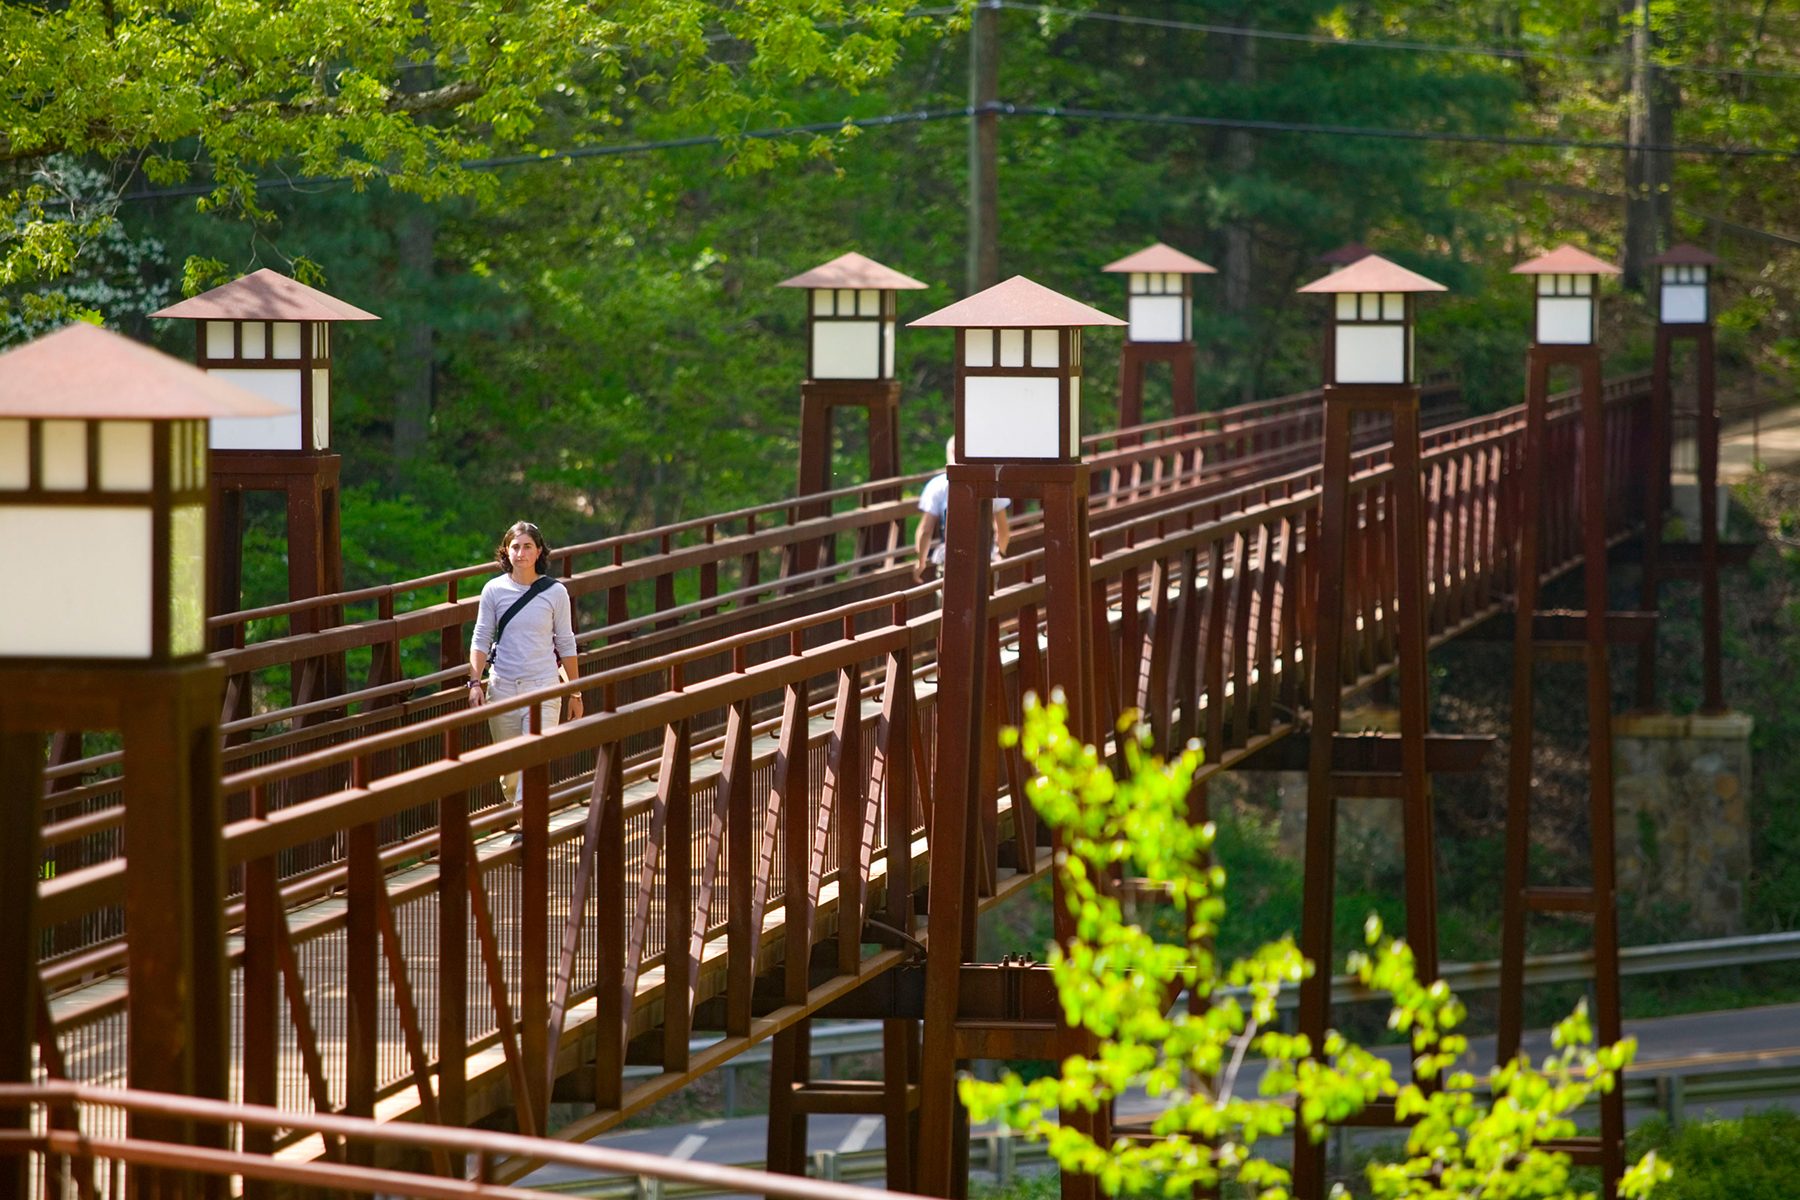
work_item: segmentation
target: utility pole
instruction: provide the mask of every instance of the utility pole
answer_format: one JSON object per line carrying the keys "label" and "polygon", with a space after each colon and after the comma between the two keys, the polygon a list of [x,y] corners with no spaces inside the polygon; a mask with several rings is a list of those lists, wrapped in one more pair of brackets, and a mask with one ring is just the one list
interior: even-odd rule
{"label": "utility pole", "polygon": [[1648,147],[1669,145],[1673,139],[1673,102],[1665,78],[1654,58],[1655,41],[1648,0],[1626,0],[1630,23],[1629,46],[1631,89],[1628,120],[1626,163],[1626,231],[1622,280],[1628,289],[1642,291],[1650,285],[1649,261],[1668,241],[1672,231],[1671,160],[1667,151]]}
{"label": "utility pole", "polygon": [[997,181],[999,30],[1000,0],[979,0],[971,15],[970,42],[969,209],[966,294],[972,295],[999,282],[997,231]]}

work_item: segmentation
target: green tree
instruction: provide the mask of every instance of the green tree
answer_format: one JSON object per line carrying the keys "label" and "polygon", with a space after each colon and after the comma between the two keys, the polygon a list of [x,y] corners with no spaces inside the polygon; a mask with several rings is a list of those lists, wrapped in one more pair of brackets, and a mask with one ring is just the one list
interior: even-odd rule
{"label": "green tree", "polygon": [[[803,81],[854,92],[893,66],[901,34],[914,23],[903,0],[620,0],[600,6],[563,0],[319,0],[293,5],[250,0],[74,0],[0,6],[0,44],[8,69],[0,107],[0,179],[0,288],[52,284],[70,269],[91,228],[53,219],[54,191],[31,177],[38,160],[62,153],[109,165],[116,189],[139,174],[160,186],[196,180],[202,208],[264,215],[257,191],[258,172],[350,179],[359,187],[378,180],[431,199],[460,194],[493,195],[495,180],[464,163],[499,153],[537,154],[614,141],[657,112],[677,112],[694,128],[722,132],[741,166],[765,165],[819,144],[744,139],[741,132],[779,116],[785,89]],[[538,141],[551,116],[580,133],[552,148]]]}
{"label": "green tree", "polygon": [[[1299,1119],[1314,1138],[1377,1099],[1391,1099],[1410,1124],[1404,1160],[1369,1168],[1370,1194],[1382,1198],[1574,1197],[1567,1156],[1543,1148],[1546,1141],[1574,1134],[1573,1113],[1597,1091],[1610,1089],[1636,1049],[1632,1041],[1595,1049],[1585,1013],[1579,1010],[1554,1030],[1554,1053],[1535,1066],[1521,1056],[1482,1079],[1456,1065],[1466,1048],[1462,1007],[1444,984],[1418,981],[1410,948],[1368,923],[1369,952],[1352,955],[1350,968],[1365,986],[1393,997],[1390,1027],[1407,1035],[1418,1075],[1431,1086],[1396,1081],[1386,1061],[1333,1031],[1319,1048],[1275,1028],[1277,996],[1316,969],[1286,937],[1222,967],[1209,950],[1225,912],[1223,871],[1210,861],[1214,829],[1188,821],[1188,798],[1201,756],[1191,748],[1170,763],[1150,755],[1147,736],[1123,726],[1128,771],[1122,779],[1067,731],[1062,706],[1028,704],[1023,731],[1011,731],[1038,772],[1028,789],[1031,801],[1064,838],[1058,868],[1077,934],[1050,959],[1066,1020],[1094,1036],[1095,1053],[1065,1059],[1058,1074],[1027,1082],[1010,1075],[995,1084],[965,1079],[960,1091],[975,1120],[998,1119],[1046,1142],[1063,1168],[1095,1175],[1109,1194],[1185,1194],[1188,1188],[1233,1180],[1268,1200],[1287,1195],[1288,1171],[1257,1154],[1257,1143],[1288,1134]],[[1166,1104],[1154,1122],[1155,1142],[1101,1145],[1050,1117],[1052,1110],[1090,1109],[1139,1085]],[[1163,940],[1130,919],[1105,882],[1120,871],[1161,884],[1184,921],[1176,940]],[[1668,1170],[1651,1153],[1629,1168],[1621,1194],[1643,1197]],[[1256,1095],[1244,1094],[1241,1072],[1252,1055],[1264,1066]],[[1181,987],[1209,1001],[1196,1012],[1168,1003]]]}

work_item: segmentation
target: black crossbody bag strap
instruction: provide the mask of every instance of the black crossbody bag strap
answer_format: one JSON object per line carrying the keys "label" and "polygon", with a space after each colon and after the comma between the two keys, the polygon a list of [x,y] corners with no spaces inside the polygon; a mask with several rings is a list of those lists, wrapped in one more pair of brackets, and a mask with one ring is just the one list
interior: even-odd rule
{"label": "black crossbody bag strap", "polygon": [[499,619],[493,639],[488,650],[488,658],[491,665],[494,653],[508,625],[519,612],[534,599],[549,589],[556,581],[553,577],[545,575],[540,577],[530,585],[524,594],[517,599]]}

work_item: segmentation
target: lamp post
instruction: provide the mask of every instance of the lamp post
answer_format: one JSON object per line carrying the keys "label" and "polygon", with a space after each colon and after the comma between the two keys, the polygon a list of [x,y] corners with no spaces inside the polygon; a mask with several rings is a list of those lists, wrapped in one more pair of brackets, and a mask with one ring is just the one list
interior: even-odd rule
{"label": "lamp post", "polygon": [[[1658,273],[1658,317],[1653,370],[1650,461],[1647,476],[1641,607],[1652,612],[1659,608],[1663,542],[1663,522],[1671,492],[1672,398],[1671,361],[1675,341],[1692,340],[1697,364],[1696,433],[1702,623],[1703,714],[1724,713],[1720,635],[1718,467],[1719,423],[1715,391],[1714,332],[1710,287],[1712,271],[1720,259],[1698,247],[1680,243],[1650,261]],[[1655,641],[1640,644],[1637,680],[1637,706],[1647,711],[1657,707]]]}
{"label": "lamp post", "polygon": [[[1074,735],[1091,741],[1102,733],[1094,705],[1086,466],[1079,459],[1082,329],[1125,323],[1018,275],[910,324],[955,330],[955,418],[958,460],[949,464],[943,611],[939,640],[938,754],[931,833],[930,945],[926,981],[918,1188],[924,1195],[951,1196],[959,1185],[954,1164],[966,1160],[967,1120],[958,1120],[954,1066],[960,1046],[964,1057],[978,1057],[982,1030],[958,1025],[961,972],[974,953],[977,806],[984,753],[982,699],[987,695],[990,504],[994,499],[1036,497],[1042,504],[1048,645],[1047,682],[1062,689]],[[1092,1196],[1093,1180],[1065,1176],[1065,1195]],[[1059,936],[1069,932],[1063,908],[1057,905]],[[1104,1135],[1102,1113],[1089,1132]]]}
{"label": "lamp post", "polygon": [[[136,1089],[225,1098],[228,1003],[224,965],[218,740],[222,670],[204,660],[208,421],[274,414],[275,404],[102,329],[78,323],[0,356],[0,535],[30,558],[0,623],[0,877],[6,916],[0,931],[0,1081],[29,1082],[31,1036],[38,1020],[36,894],[44,734],[64,729],[116,729],[122,733],[126,864],[122,894],[128,937],[127,1082]],[[133,1129],[180,1135],[181,1123],[134,1116]]]}
{"label": "lamp post", "polygon": [[[1326,295],[1331,301],[1325,350],[1324,435],[1318,556],[1316,631],[1306,657],[1312,686],[1301,950],[1318,968],[1300,987],[1299,1028],[1318,1052],[1329,1023],[1337,798],[1351,792],[1336,763],[1344,674],[1344,635],[1350,622],[1386,619],[1396,623],[1400,686],[1397,793],[1402,801],[1406,932],[1422,980],[1437,978],[1432,812],[1427,773],[1428,711],[1426,593],[1418,420],[1419,393],[1414,366],[1414,297],[1444,286],[1378,256],[1371,254],[1300,289],[1301,293]],[[1376,524],[1382,499],[1372,488],[1351,494],[1352,423],[1358,413],[1386,414],[1392,421],[1391,482],[1384,494],[1392,541],[1393,585],[1394,613],[1377,615],[1371,600],[1352,612],[1346,604],[1347,550],[1361,508],[1368,525]],[[1323,1147],[1313,1145],[1302,1123],[1295,1133],[1294,1192],[1303,1200],[1322,1200],[1325,1190]],[[1386,593],[1387,580],[1366,581],[1357,594]]]}
{"label": "lamp post", "polygon": [[1127,275],[1127,332],[1122,354],[1118,426],[1123,429],[1142,423],[1142,396],[1146,364],[1153,361],[1169,362],[1171,371],[1172,416],[1189,416],[1195,409],[1194,379],[1196,352],[1192,331],[1192,277],[1216,273],[1216,269],[1160,242],[1105,266],[1104,272]]}
{"label": "lamp post", "polygon": [[[285,494],[290,601],[340,592],[342,575],[338,503],[340,456],[331,450],[332,328],[336,323],[379,319],[369,313],[272,270],[263,269],[151,314],[156,317],[195,322],[195,364],[208,373],[267,399],[278,408],[272,417],[219,419],[212,427],[214,521],[210,533],[215,585],[210,598],[213,613],[233,612],[241,607],[243,493],[271,490]],[[320,625],[319,614],[304,611],[291,614],[292,632],[308,632]]]}
{"label": "lamp post", "polygon": [[[1522,1036],[1527,926],[1532,913],[1578,912],[1592,915],[1595,964],[1595,1019],[1600,1042],[1611,1045],[1621,1037],[1614,846],[1613,763],[1609,646],[1614,630],[1608,611],[1606,471],[1607,442],[1598,331],[1598,297],[1601,279],[1621,273],[1611,264],[1567,244],[1513,268],[1513,273],[1534,278],[1534,337],[1528,352],[1525,439],[1519,469],[1521,501],[1513,566],[1515,618],[1506,847],[1496,1062],[1507,1062],[1518,1053]],[[1531,805],[1533,786],[1534,664],[1540,644],[1555,640],[1573,640],[1576,621],[1586,673],[1589,761],[1590,883],[1588,887],[1540,888],[1531,885]],[[1583,527],[1585,611],[1577,615],[1539,612],[1541,499],[1551,482],[1547,474],[1549,374],[1558,365],[1573,368],[1579,378],[1581,437],[1579,509]],[[1620,1088],[1601,1097],[1601,1133],[1597,1146],[1605,1189],[1610,1198],[1623,1169],[1624,1110]]]}
{"label": "lamp post", "polygon": [[[808,378],[803,382],[797,495],[803,497],[832,489],[832,420],[835,409],[846,406],[865,408],[868,415],[868,480],[899,477],[899,381],[894,377],[898,291],[924,289],[928,285],[852,251],[776,285],[807,290]],[[795,571],[809,569],[816,561],[820,543],[810,542],[796,546]],[[821,501],[797,506],[797,519],[829,515],[829,503]],[[898,498],[898,489],[871,498]],[[899,535],[897,528],[889,531],[891,542]],[[876,549],[865,544],[864,554]]]}

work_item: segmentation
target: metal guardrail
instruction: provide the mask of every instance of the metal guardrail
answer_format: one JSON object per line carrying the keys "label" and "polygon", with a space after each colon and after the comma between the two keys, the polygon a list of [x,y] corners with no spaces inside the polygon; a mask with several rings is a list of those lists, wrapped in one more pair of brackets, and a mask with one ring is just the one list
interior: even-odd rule
{"label": "metal guardrail", "polygon": [[[1626,1077],[1624,1092],[1627,1108],[1658,1110],[1674,1126],[1686,1121],[1688,1106],[1700,1101],[1733,1102],[1800,1096],[1800,1066],[1780,1066],[1727,1071],[1684,1070],[1661,1073],[1652,1065]],[[969,1168],[987,1172],[995,1182],[1004,1185],[1020,1172],[1050,1165],[1045,1146],[1003,1127],[971,1136]],[[560,1183],[537,1190],[555,1193],[575,1193],[598,1200],[685,1200],[721,1194],[715,1191],[645,1177],[618,1177]],[[810,1155],[808,1175],[821,1180],[865,1183],[885,1178],[885,1149],[878,1147],[849,1152],[821,1150]],[[1354,1136],[1351,1129],[1339,1126],[1335,1135]],[[762,1169],[763,1163],[739,1164],[750,1169]]]}
{"label": "metal guardrail", "polygon": [[[1621,975],[1640,976],[1737,967],[1778,962],[1800,961],[1800,931],[1628,947],[1621,950]],[[878,1020],[827,1024],[815,1021],[811,1032],[815,1078],[829,1079],[836,1058],[879,1053],[882,1049],[882,1026]],[[1527,959],[1525,975],[1528,986],[1587,981],[1594,975],[1592,950],[1538,955]],[[1442,964],[1441,977],[1458,995],[1499,986],[1498,960]],[[768,1065],[772,1051],[769,1042],[760,1042],[723,1065],[725,1117],[735,1114],[738,1085],[737,1072],[740,1067]],[[1332,982],[1333,1003],[1370,1002],[1381,996],[1360,987],[1350,975],[1337,975]],[[654,1077],[661,1068],[649,1065],[626,1068],[627,1079]],[[1298,1002],[1294,990],[1283,991],[1277,1007],[1290,1011]],[[712,1038],[690,1041],[690,1053],[697,1054],[712,1045]]]}

